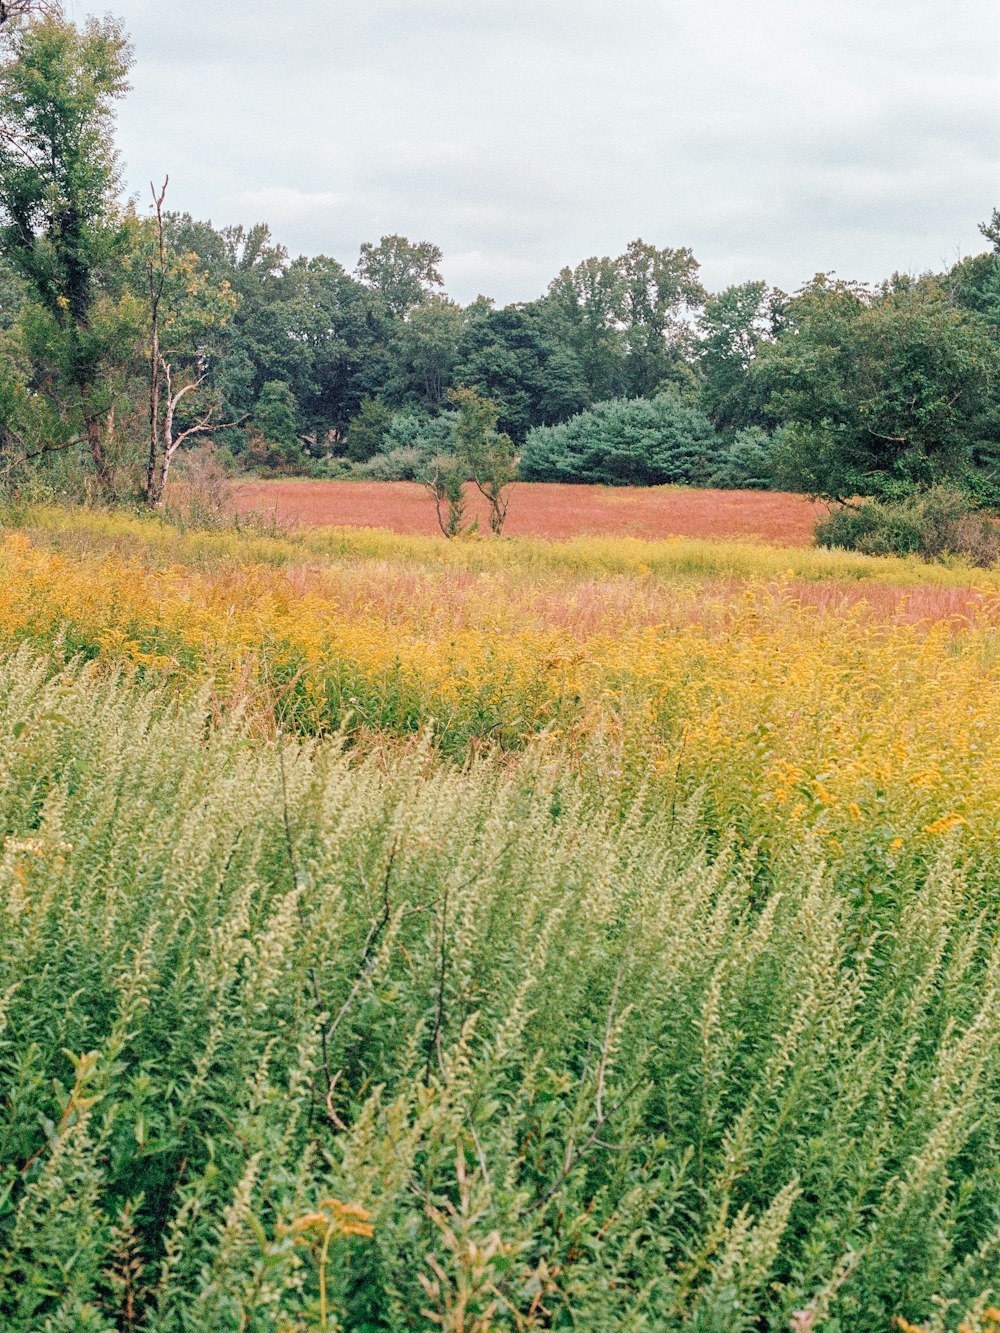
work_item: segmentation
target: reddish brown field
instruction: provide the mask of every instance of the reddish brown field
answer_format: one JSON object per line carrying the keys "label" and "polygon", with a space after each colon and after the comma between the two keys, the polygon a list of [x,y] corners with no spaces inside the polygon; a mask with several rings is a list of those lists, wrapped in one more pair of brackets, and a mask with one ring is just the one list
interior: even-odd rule
{"label": "reddish brown field", "polygon": [[[692,490],[677,488],[612,488],[590,485],[519,483],[514,486],[504,534],[558,539],[587,535],[617,535],[655,539],[675,536],[751,540],[786,546],[808,546],[817,514],[826,510],[798,495],[749,491]],[[234,500],[240,511],[261,510],[286,523],[380,527],[400,533],[434,534],[438,531],[433,500],[416,482],[294,481],[252,481],[236,486]],[[478,495],[470,497],[468,513],[478,515],[482,531],[488,530],[486,507]]]}

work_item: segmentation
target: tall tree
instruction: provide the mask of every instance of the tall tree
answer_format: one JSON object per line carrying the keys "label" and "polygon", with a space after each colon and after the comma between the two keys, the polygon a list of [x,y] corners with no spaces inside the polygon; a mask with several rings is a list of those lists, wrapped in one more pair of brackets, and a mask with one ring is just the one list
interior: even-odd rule
{"label": "tall tree", "polygon": [[587,385],[589,402],[607,399],[625,392],[624,368],[625,352],[621,329],[625,317],[624,294],[618,264],[610,258],[591,257],[572,268],[564,267],[550,285],[546,299],[547,314],[557,335],[575,354]]}
{"label": "tall tree", "polygon": [[989,322],[995,337],[1000,338],[1000,210],[994,209],[990,222],[981,224],[979,229],[984,238],[991,242],[992,248],[989,252],[961,259],[947,275],[945,282],[957,304],[980,314]]}
{"label": "tall tree", "polygon": [[765,410],[760,384],[753,377],[754,365],[763,341],[772,340],[780,325],[780,312],[785,299],[784,294],[761,281],[749,281],[726,289],[707,298],[698,320],[700,339],[697,356],[701,374],[700,407],[722,430],[741,430],[753,425],[773,425]]}
{"label": "tall tree", "polygon": [[80,30],[56,12],[0,28],[0,244],[36,307],[32,328],[34,349],[48,359],[58,380],[76,398],[71,407],[86,438],[99,482],[106,492],[113,487],[107,437],[111,429],[111,403],[102,387],[103,362],[121,350],[123,309],[116,308],[115,282],[122,277],[121,259],[130,242],[130,222],[118,205],[119,180],[113,138],[113,105],[126,91],[131,52],[121,27],[111,19],[91,20]]}
{"label": "tall tree", "polygon": [[468,309],[456,366],[456,380],[473,387],[494,402],[499,412],[499,427],[521,445],[531,427],[565,420],[586,405],[590,398],[578,354],[560,338],[544,302],[493,309],[491,303],[481,298]]}
{"label": "tall tree", "polygon": [[464,322],[464,313],[461,307],[444,296],[433,294],[412,309],[406,320],[399,323],[389,349],[389,364],[385,395],[386,401],[396,406],[420,406],[432,409],[440,407],[454,382],[454,369]]}
{"label": "tall tree", "polygon": [[699,265],[690,249],[657,248],[638,239],[630,243],[625,252],[616,262],[621,287],[626,359],[627,392],[632,396],[650,396],[669,383],[691,382],[687,359],[692,334],[688,316],[705,300],[705,292],[698,278]]}
{"label": "tall tree", "polygon": [[788,426],[779,458],[784,481],[794,488],[839,500],[862,494],[896,498],[944,481],[956,484],[993,503],[1000,497],[1000,349],[983,317],[956,307],[939,281],[897,277],[875,290],[820,275],[787,305],[786,326],[775,343],[762,347],[756,371],[769,395],[769,409]]}
{"label": "tall tree", "polygon": [[387,311],[395,317],[403,317],[415,306],[421,303],[434,287],[443,287],[443,280],[438,268],[443,256],[439,247],[427,241],[412,243],[405,237],[394,234],[381,237],[379,244],[366,243],[362,244],[356,272],[360,279],[374,290]]}
{"label": "tall tree", "polygon": [[148,295],[149,389],[149,444],[145,491],[147,503],[161,507],[165,501],[167,482],[173,458],[186,440],[213,430],[219,421],[216,396],[209,382],[210,362],[236,306],[236,297],[228,280],[215,281],[194,252],[177,253],[168,243],[163,206],[167,187],[166,180],[159,192],[153,187],[154,216],[145,263]]}

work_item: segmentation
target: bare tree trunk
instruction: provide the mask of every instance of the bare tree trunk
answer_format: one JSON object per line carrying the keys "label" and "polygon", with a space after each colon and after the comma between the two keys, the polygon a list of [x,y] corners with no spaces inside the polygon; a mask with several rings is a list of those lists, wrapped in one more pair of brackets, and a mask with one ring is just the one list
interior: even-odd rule
{"label": "bare tree trunk", "polygon": [[146,492],[147,502],[153,503],[153,493],[158,451],[160,382],[158,324],[157,316],[154,310],[151,343],[150,374],[149,448],[146,482]]}
{"label": "bare tree trunk", "polygon": [[162,508],[165,503],[166,484],[173,455],[176,448],[173,437],[173,425],[176,407],[180,395],[172,395],[170,366],[164,363],[164,371],[167,390],[163,422],[161,447],[157,470],[155,506]]}
{"label": "bare tree trunk", "polygon": [[172,388],[172,367],[161,355],[160,360],[161,383],[164,391],[163,421],[159,434],[158,450],[148,499],[152,507],[162,507],[165,502],[166,487],[172,461],[180,447],[188,438],[216,429],[227,429],[239,422],[218,423],[213,427],[211,410],[206,411],[194,424],[175,435],[173,430],[177,406],[186,395],[197,391],[204,382],[204,375],[184,385],[175,393]]}
{"label": "bare tree trunk", "polygon": [[161,360],[159,342],[159,310],[165,283],[165,250],[163,216],[163,205],[169,179],[167,175],[159,194],[151,184],[157,227],[157,252],[158,270],[154,273],[154,260],[149,260],[148,269],[151,326],[149,438],[149,453],[146,482],[146,498],[149,505],[158,506],[163,504],[163,486],[158,475],[160,471],[158,460],[160,433],[159,429]]}

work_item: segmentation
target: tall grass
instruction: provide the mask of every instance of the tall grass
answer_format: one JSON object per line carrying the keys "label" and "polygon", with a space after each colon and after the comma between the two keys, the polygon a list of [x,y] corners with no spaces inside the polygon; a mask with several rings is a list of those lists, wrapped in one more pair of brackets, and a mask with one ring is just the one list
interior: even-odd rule
{"label": "tall grass", "polygon": [[453,766],[418,739],[360,757],[336,742],[254,737],[238,719],[212,725],[206,699],[86,665],[59,669],[27,648],[0,661],[0,1098],[0,1325],[18,1330],[312,1330],[501,1329],[886,1330],[894,1316],[934,1329],[987,1328],[1000,1272],[1000,895],[993,857],[968,860],[952,833],[921,850],[904,846],[852,895],[833,880],[819,834],[785,846],[766,870],[696,791],[672,810],[652,788],[632,794],[595,751],[600,787],[546,748]]}
{"label": "tall grass", "polygon": [[974,587],[986,590],[1000,589],[1000,571],[977,569],[957,558],[932,565],[915,557],[871,556],[835,549],[770,547],[761,543],[684,538],[653,541],[621,536],[583,537],[554,541],[525,537],[502,541],[478,540],[447,542],[438,537],[396,534],[382,529],[322,527],[283,531],[269,516],[249,514],[222,525],[185,522],[179,509],[171,521],[154,515],[30,505],[0,513],[0,523],[67,550],[92,552],[110,548],[130,559],[200,566],[227,560],[280,566],[314,560],[404,560],[409,567],[478,572],[512,570],[528,575],[563,574],[581,578],[614,575],[673,578],[798,579],[811,582],[841,581],[872,585],[886,583],[901,587]]}
{"label": "tall grass", "polygon": [[901,847],[919,847],[927,857],[954,827],[983,847],[1000,839],[1000,601],[986,594],[950,620],[919,624],[875,613],[867,605],[814,607],[786,584],[708,582],[692,585],[617,575],[604,580],[410,568],[404,547],[398,558],[287,568],[229,561],[206,568],[129,560],[114,552],[67,554],[16,534],[0,545],[0,647],[27,641],[59,654],[134,664],[152,681],[210,682],[214,710],[221,716],[238,704],[252,708],[265,731],[276,723],[299,734],[324,735],[341,729],[364,744],[432,729],[436,748],[459,759],[488,748],[514,752],[538,739],[583,763],[595,743],[632,785],[653,781],[664,802],[676,805],[700,789],[718,824],[778,848],[815,833],[833,861],[848,858],[857,884],[892,867]]}

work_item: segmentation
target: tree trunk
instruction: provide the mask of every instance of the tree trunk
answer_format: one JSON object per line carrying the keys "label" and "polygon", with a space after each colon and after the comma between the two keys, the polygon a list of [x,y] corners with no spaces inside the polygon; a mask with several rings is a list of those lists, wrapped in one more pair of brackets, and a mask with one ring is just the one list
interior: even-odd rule
{"label": "tree trunk", "polygon": [[80,390],[85,412],[85,432],[100,490],[106,499],[112,499],[114,495],[114,478],[107,454],[101,419],[91,410],[92,394],[92,386],[86,383]]}
{"label": "tree trunk", "polygon": [[[151,333],[150,368],[149,451],[146,481],[146,499],[149,506],[158,507],[163,505],[168,459],[159,460],[161,368],[166,369],[168,399],[170,391],[169,369],[162,366],[159,344],[159,310],[164,290],[166,271],[163,205],[169,180],[167,175],[159,194],[150,182],[157,227],[157,259],[155,269],[153,258],[148,261],[148,275]],[[165,422],[163,439],[165,449],[170,439],[171,426]]]}
{"label": "tree trunk", "polygon": [[154,306],[150,376],[149,453],[146,482],[146,502],[152,506],[158,503],[156,496],[157,463],[159,431],[160,374],[158,332],[158,323]]}

